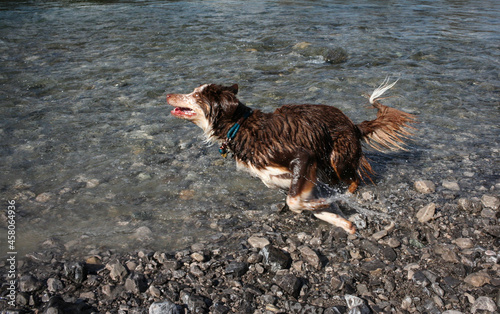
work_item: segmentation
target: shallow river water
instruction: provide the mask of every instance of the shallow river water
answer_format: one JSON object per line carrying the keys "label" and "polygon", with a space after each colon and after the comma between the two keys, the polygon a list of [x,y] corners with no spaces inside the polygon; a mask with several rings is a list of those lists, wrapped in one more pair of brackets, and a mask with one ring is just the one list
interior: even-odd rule
{"label": "shallow river water", "polygon": [[[480,196],[487,191],[499,195],[500,34],[500,3],[496,1],[258,1],[21,1],[0,3],[0,194],[5,213],[8,200],[16,200],[16,249],[23,254],[36,249],[49,238],[59,239],[69,249],[87,251],[95,246],[127,251],[141,248],[172,249],[241,227],[247,219],[275,210],[273,205],[284,201],[284,194],[266,188],[259,180],[235,171],[234,162],[221,158],[215,145],[206,145],[200,129],[189,123],[173,118],[164,97],[168,92],[186,93],[202,83],[240,84],[240,100],[252,107],[270,111],[285,103],[323,103],[337,106],[357,123],[374,116],[374,111],[368,108],[366,96],[388,76],[401,78],[384,103],[419,116],[418,132],[407,152],[385,155],[367,152],[377,172],[376,185],[365,185],[360,188],[390,196],[412,188],[414,180],[428,179],[440,186],[442,181],[458,182],[461,196]],[[6,253],[7,224],[4,213],[1,220],[0,256]],[[380,201],[389,213],[405,205]],[[333,51],[338,57],[329,63],[324,58]]]}

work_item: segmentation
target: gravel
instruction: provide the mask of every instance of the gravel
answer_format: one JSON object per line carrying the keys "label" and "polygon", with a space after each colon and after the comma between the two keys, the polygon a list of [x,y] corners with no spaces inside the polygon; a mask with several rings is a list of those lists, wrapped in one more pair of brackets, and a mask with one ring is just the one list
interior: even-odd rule
{"label": "gravel", "polygon": [[[461,189],[453,200],[448,193],[456,185],[447,183],[436,192],[434,182],[418,183],[397,201],[406,208],[377,215],[377,203],[384,196],[375,189],[369,189],[370,198],[361,192],[355,201],[374,212],[369,216],[354,214],[366,224],[353,236],[315,219],[307,213],[299,215],[278,209],[267,216],[249,215],[254,223],[245,223],[230,230],[223,230],[215,237],[187,245],[183,250],[167,251],[142,249],[135,252],[126,252],[96,247],[84,249],[78,254],[56,238],[45,240],[40,250],[26,255],[18,264],[16,309],[9,308],[6,302],[0,302],[1,313],[286,313],[443,313],[447,314],[470,313],[498,313],[500,301],[498,198],[493,190],[479,197],[466,197]],[[145,227],[137,231],[137,235],[148,237],[155,236]],[[4,283],[0,291],[2,298],[10,292]],[[5,278],[7,266],[3,264],[0,272]],[[341,207],[349,213],[348,202]]]}

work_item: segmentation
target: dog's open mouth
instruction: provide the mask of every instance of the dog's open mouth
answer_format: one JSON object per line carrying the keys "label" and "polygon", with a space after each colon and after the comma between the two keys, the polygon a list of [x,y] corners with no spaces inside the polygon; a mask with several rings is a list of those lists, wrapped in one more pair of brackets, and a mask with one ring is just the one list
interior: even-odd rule
{"label": "dog's open mouth", "polygon": [[172,115],[180,117],[192,117],[196,115],[195,111],[191,109],[182,107],[176,107],[175,109],[171,111]]}

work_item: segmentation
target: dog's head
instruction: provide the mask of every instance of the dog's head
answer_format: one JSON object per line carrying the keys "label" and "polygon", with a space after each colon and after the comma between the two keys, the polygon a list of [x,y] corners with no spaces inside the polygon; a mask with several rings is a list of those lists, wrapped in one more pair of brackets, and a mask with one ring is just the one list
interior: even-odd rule
{"label": "dog's head", "polygon": [[226,118],[230,119],[238,106],[239,102],[236,96],[238,89],[237,83],[229,87],[213,84],[205,84],[194,89],[194,91],[188,94],[167,94],[167,103],[175,108],[170,112],[173,116],[191,121],[203,129],[206,134],[210,134],[215,123],[220,120]]}

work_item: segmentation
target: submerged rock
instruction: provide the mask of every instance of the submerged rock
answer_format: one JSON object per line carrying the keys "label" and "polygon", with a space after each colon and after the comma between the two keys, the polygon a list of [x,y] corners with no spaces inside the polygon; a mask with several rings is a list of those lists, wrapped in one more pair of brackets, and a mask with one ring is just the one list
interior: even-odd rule
{"label": "submerged rock", "polygon": [[338,64],[346,62],[348,59],[348,55],[347,51],[343,48],[337,47],[339,48],[328,49],[327,48],[323,54],[323,58],[325,62],[332,64]]}
{"label": "submerged rock", "polygon": [[414,183],[414,186],[417,192],[425,194],[431,193],[435,192],[435,185],[432,181],[428,180],[419,180]]}

